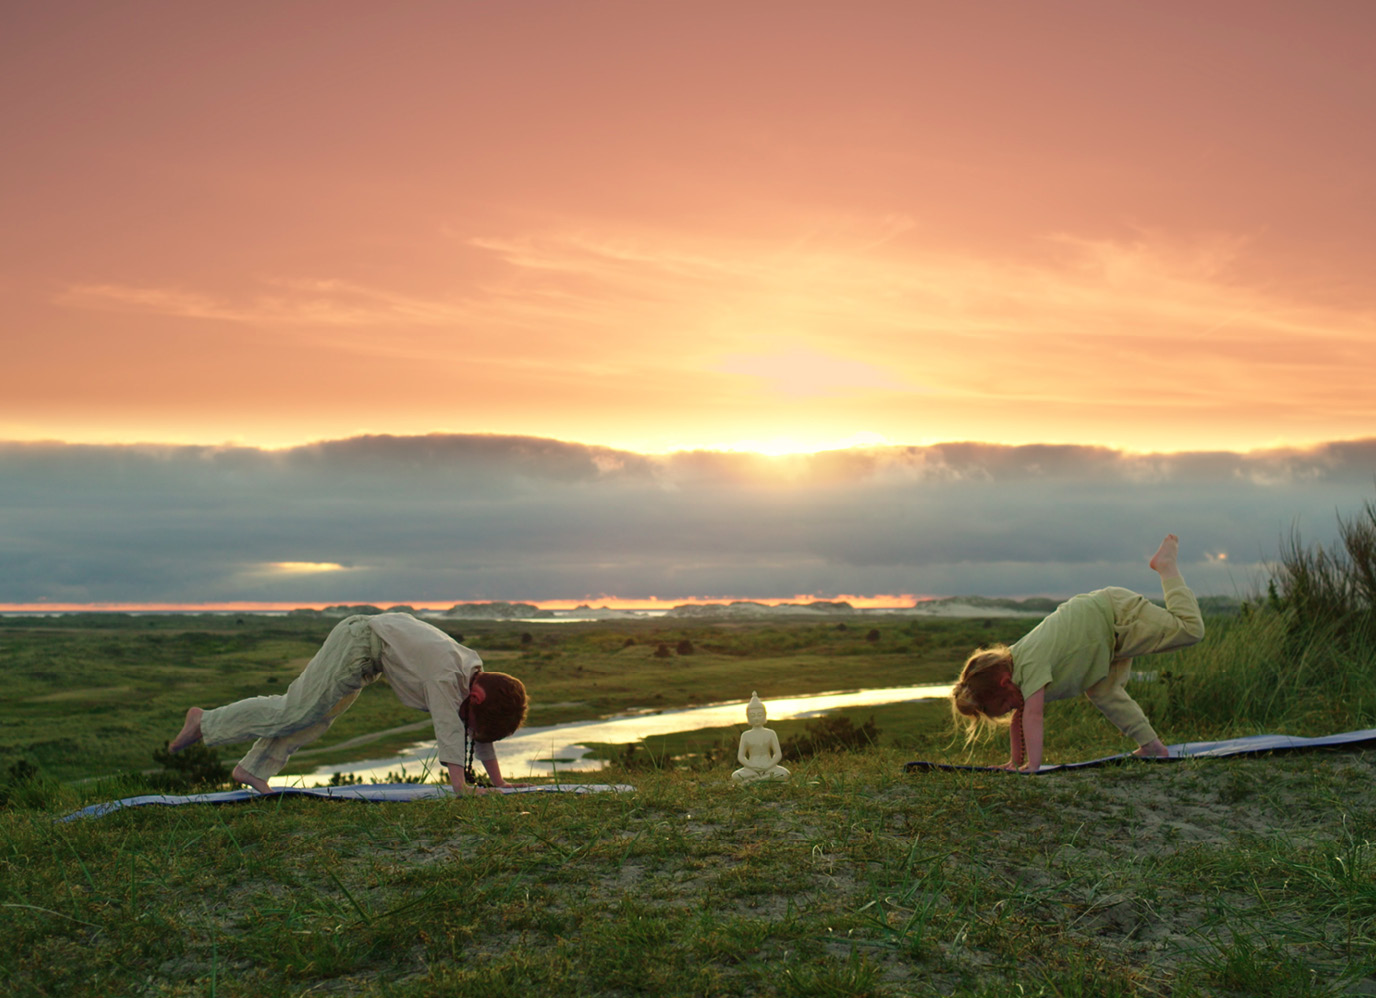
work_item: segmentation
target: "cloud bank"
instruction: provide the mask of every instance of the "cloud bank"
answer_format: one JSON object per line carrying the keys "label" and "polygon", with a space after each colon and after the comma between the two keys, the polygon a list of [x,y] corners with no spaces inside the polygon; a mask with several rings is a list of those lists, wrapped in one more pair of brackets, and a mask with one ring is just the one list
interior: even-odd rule
{"label": "cloud bank", "polygon": [[1372,495],[1376,440],[1334,443],[1303,450],[1134,454],[1098,447],[967,443],[843,450],[779,458],[701,450],[654,456],[540,438],[484,435],[364,436],[279,450],[201,446],[0,443],[0,603],[293,602],[443,603],[487,599],[788,597],[799,594],[1063,595],[1116,583],[1152,592],[1155,581],[1143,562],[1165,531],[1181,534],[1187,577],[1200,593],[1245,595],[1293,526],[1311,541],[1332,542],[1338,515],[1354,514]]}

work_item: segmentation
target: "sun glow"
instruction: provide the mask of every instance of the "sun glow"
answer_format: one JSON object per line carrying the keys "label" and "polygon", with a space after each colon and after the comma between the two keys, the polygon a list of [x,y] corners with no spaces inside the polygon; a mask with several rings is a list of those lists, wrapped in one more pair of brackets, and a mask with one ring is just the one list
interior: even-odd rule
{"label": "sun glow", "polygon": [[276,573],[287,574],[304,574],[342,571],[346,570],[346,566],[336,563],[293,562],[276,562],[267,564],[268,569]]}
{"label": "sun glow", "polygon": [[883,434],[867,431],[862,431],[840,438],[824,438],[820,436],[799,434],[784,434],[765,438],[747,439],[726,443],[716,443],[690,448],[674,448],[681,450],[704,450],[737,453],[748,453],[771,457],[798,455],[845,449],[887,446],[890,442]]}

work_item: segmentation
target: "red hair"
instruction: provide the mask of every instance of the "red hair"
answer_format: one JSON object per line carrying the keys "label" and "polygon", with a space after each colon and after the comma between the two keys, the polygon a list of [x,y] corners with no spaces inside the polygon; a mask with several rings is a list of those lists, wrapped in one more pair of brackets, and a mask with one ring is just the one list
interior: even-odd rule
{"label": "red hair", "polygon": [[524,723],[528,708],[528,698],[524,687],[520,680],[505,673],[483,671],[474,679],[484,693],[477,710],[473,712],[471,733],[474,740],[480,742],[493,742],[509,736]]}

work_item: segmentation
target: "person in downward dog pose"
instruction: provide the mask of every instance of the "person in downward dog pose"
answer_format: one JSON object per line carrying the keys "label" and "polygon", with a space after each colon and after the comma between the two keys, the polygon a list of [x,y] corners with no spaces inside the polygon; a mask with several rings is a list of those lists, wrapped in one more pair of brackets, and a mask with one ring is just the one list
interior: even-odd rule
{"label": "person in downward dog pose", "polygon": [[1125,688],[1134,656],[1173,650],[1195,644],[1204,637],[1203,619],[1194,595],[1186,585],[1177,565],[1179,537],[1170,533],[1148,563],[1161,579],[1166,608],[1160,608],[1138,593],[1116,586],[1072,597],[1010,647],[1002,644],[976,650],[968,659],[951,693],[953,720],[965,730],[967,745],[983,726],[1010,723],[1011,754],[1005,769],[1035,773],[1042,764],[1045,703],[1084,694],[1127,736],[1138,742],[1138,756],[1167,756],[1168,751]]}
{"label": "person in downward dog pose", "polygon": [[384,676],[403,705],[431,713],[440,761],[448,770],[450,784],[457,795],[467,791],[465,771],[474,756],[482,761],[495,787],[512,786],[503,779],[492,743],[514,732],[525,721],[527,694],[520,680],[503,673],[483,671],[481,657],[441,630],[404,612],[349,616],[334,627],[315,656],[283,695],[253,697],[210,710],[191,706],[180,733],[168,744],[174,754],[201,740],[208,746],[258,739],[233,771],[233,778],[263,793],[271,791],[267,780],[283,768],[292,752],[320,737],[357,698],[363,687]]}

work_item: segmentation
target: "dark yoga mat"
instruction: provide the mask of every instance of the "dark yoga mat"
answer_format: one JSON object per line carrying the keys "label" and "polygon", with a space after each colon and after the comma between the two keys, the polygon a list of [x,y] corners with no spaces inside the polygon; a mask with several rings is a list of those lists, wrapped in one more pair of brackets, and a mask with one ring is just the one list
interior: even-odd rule
{"label": "dark yoga mat", "polygon": [[[452,796],[452,790],[445,785],[392,783],[332,787],[284,788],[265,795],[249,789],[185,795],[144,795],[87,806],[58,820],[65,821],[88,817],[97,818],[124,808],[153,805],[172,806],[191,804],[223,804],[254,800],[272,800],[286,797],[303,796],[336,800],[379,802],[403,802]],[[565,784],[500,788],[503,794],[560,792],[565,793],[628,792],[636,789],[630,785],[588,784]]]}
{"label": "dark yoga mat", "polygon": [[[1249,736],[1218,741],[1182,743],[1168,746],[1170,757],[1142,759],[1129,752],[1086,761],[1042,766],[1035,775],[1128,762],[1166,763],[1189,758],[1209,758],[1339,747],[1351,747],[1376,742],[1376,728],[1309,738],[1274,734]],[[957,765],[919,761],[905,763],[904,772],[935,771],[979,771],[1004,772],[999,767]]]}

